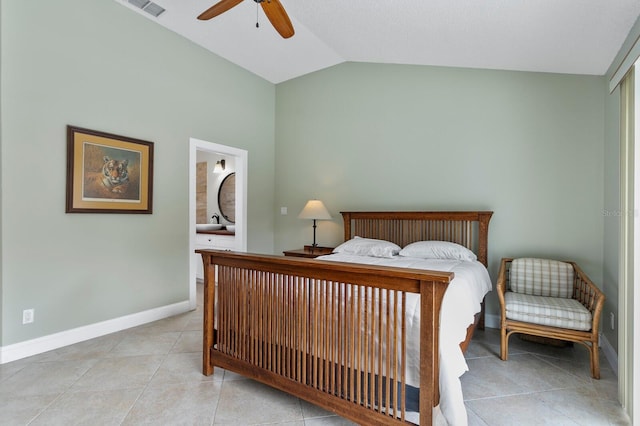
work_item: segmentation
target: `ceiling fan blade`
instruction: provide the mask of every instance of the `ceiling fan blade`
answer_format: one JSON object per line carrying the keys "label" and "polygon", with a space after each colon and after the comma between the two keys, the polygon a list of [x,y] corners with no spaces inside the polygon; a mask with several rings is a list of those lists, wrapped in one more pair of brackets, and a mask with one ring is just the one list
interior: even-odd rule
{"label": "ceiling fan blade", "polygon": [[268,19],[279,34],[284,38],[288,38],[294,35],[294,28],[284,8],[279,0],[265,0],[260,3]]}
{"label": "ceiling fan blade", "polygon": [[232,8],[242,2],[244,0],[222,0],[217,3],[202,13],[197,17],[200,20],[208,20],[221,14]]}

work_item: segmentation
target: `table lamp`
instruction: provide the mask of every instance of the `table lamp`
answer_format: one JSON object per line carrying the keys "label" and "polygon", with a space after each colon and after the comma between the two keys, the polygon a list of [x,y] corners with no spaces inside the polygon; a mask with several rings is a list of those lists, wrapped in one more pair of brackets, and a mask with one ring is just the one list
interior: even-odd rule
{"label": "table lamp", "polygon": [[298,217],[300,219],[313,219],[313,248],[317,247],[316,238],[316,220],[330,220],[331,216],[321,200],[313,199],[307,202],[303,209],[300,213]]}

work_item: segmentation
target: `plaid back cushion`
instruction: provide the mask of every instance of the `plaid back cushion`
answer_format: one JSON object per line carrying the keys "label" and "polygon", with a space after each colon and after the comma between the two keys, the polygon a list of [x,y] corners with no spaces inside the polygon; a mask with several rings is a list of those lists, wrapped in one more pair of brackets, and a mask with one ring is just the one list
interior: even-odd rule
{"label": "plaid back cushion", "polygon": [[549,297],[572,298],[574,277],[573,267],[571,264],[555,260],[528,258],[519,258],[512,261],[510,269],[509,283],[511,291],[524,294]]}

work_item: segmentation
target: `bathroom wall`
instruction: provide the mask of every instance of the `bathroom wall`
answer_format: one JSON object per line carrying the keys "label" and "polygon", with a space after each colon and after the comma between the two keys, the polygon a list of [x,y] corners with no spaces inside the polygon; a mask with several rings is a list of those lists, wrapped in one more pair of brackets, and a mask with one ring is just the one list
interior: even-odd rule
{"label": "bathroom wall", "polygon": [[[224,219],[220,211],[218,203],[218,192],[221,184],[225,177],[235,172],[235,158],[209,152],[197,151],[197,163],[206,163],[206,171],[202,176],[198,173],[196,181],[196,195],[202,188],[206,187],[206,211],[204,214],[204,222],[202,222],[201,216],[198,212],[198,207],[196,206],[197,223],[206,223],[210,222],[214,214],[220,215],[220,224],[229,224],[230,222]],[[220,173],[212,173],[216,162],[224,159],[225,163],[225,170]]]}

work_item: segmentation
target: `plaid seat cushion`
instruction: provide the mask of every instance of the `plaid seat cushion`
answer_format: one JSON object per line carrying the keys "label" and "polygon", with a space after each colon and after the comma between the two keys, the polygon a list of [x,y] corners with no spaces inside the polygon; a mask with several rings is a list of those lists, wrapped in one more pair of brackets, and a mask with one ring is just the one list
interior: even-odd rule
{"label": "plaid seat cushion", "polygon": [[506,317],[509,319],[548,326],[564,328],[583,331],[587,331],[591,330],[592,322],[592,316],[591,312],[575,299],[560,298],[539,296],[510,292],[505,292]]}
{"label": "plaid seat cushion", "polygon": [[540,296],[566,298],[571,298],[573,293],[574,277],[573,266],[568,263],[555,260],[530,258],[521,258],[512,260],[509,275],[509,285],[511,290],[517,293]]}

